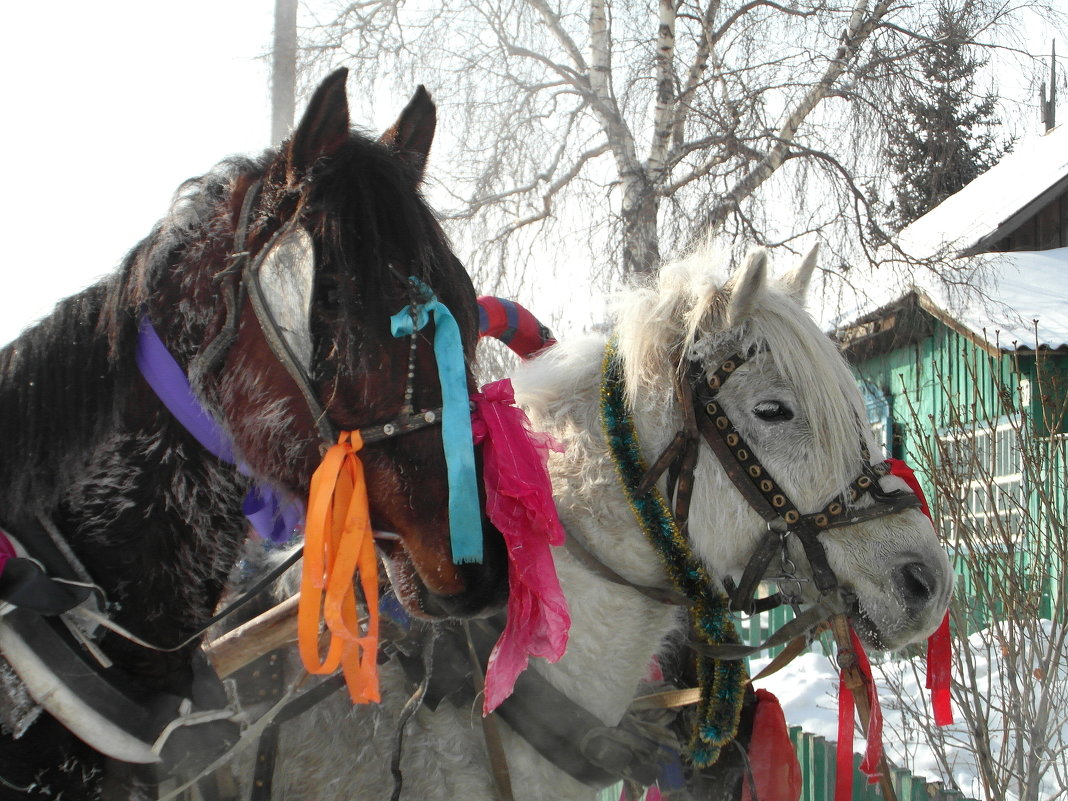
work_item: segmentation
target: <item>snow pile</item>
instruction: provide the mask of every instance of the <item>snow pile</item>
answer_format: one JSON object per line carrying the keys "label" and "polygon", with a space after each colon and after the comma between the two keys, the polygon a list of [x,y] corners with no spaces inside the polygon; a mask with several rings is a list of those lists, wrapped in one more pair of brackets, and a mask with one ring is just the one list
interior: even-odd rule
{"label": "snow pile", "polygon": [[[1006,671],[1003,658],[1004,633],[995,627],[976,632],[966,641],[970,654],[958,654],[954,667],[954,680],[975,687],[986,702],[979,711],[989,733],[986,742],[994,760],[1007,765],[1035,756],[1049,763],[1037,794],[1030,798],[1051,799],[1064,798],[1068,765],[1068,669],[1063,663],[1054,669],[1042,664],[1041,654],[1062,649],[1048,646],[1056,631],[1047,620],[1037,628],[1041,642],[1014,644],[1017,666],[1015,676]],[[924,688],[925,662],[922,656],[913,660],[887,658],[872,665],[885,717],[884,744],[889,761],[931,781],[953,782],[967,797],[986,798],[965,720],[954,693],[954,724],[940,728],[933,726],[928,693]],[[773,692],[782,704],[788,723],[832,741],[837,740],[837,707],[838,675],[830,659],[818,653],[805,653],[781,671],[755,684]],[[1028,732],[1034,718],[1047,706],[1051,723],[1045,731]],[[1020,801],[1019,786],[1010,784],[1004,794],[1005,801]],[[754,675],[770,660],[751,660]],[[970,676],[960,676],[960,664],[971,664]],[[926,731],[943,740],[940,747],[933,746]],[[965,644],[956,640],[953,647],[960,650]],[[858,738],[854,747],[863,748],[863,740]],[[890,690],[899,687],[897,696]]]}

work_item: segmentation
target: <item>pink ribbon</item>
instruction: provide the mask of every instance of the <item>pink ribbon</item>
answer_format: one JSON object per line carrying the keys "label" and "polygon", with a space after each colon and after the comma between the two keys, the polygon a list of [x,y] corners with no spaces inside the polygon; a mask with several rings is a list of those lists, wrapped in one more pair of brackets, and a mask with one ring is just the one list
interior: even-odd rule
{"label": "pink ribbon", "polygon": [[508,550],[510,591],[505,628],[489,657],[485,680],[484,715],[492,711],[512,693],[517,676],[527,667],[529,655],[555,662],[564,654],[571,621],[552,558],[550,545],[562,545],[566,535],[557,515],[547,465],[549,451],[563,452],[563,446],[547,434],[534,432],[525,413],[514,405],[514,394],[510,380],[506,379],[483,386],[483,392],[471,395],[475,406],[472,423],[475,444],[482,444],[483,469],[487,495],[487,516],[502,533]]}
{"label": "pink ribbon", "polygon": [[16,558],[17,552],[5,533],[0,529],[0,574],[3,573],[5,565],[9,558]]}

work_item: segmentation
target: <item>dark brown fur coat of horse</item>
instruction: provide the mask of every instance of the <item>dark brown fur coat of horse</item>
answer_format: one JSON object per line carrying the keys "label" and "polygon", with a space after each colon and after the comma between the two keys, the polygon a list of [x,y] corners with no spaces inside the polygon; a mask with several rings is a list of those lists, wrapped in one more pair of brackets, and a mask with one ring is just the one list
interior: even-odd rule
{"label": "dark brown fur coat of horse", "polygon": [[[156,645],[171,646],[196,633],[213,613],[249,528],[240,509],[251,480],[207,452],[167,411],[139,374],[134,358],[139,318],[147,314],[203,402],[228,433],[257,480],[301,497],[319,460],[322,438],[290,375],[277,363],[241,293],[232,255],[243,199],[262,180],[249,220],[247,250],[253,254],[297,212],[315,244],[316,275],[310,319],[314,389],[334,428],[351,429],[392,418],[402,403],[410,341],[389,336],[388,316],[409,303],[406,274],[429,283],[459,322],[468,356],[473,352],[477,323],[474,289],[417,190],[434,129],[434,107],[422,88],[398,121],[377,143],[350,131],[343,70],[321,85],[291,141],[255,160],[233,159],[182,186],[170,214],[129,254],[116,274],[58,305],[53,314],[0,352],[0,525],[32,552],[49,528],[59,534],[106,597],[106,612],[115,622]],[[391,556],[417,578],[412,604],[430,613],[472,614],[504,602],[507,580],[499,534],[484,522],[485,563],[455,566],[448,558],[447,524],[441,514],[446,491],[440,432],[432,428],[364,450],[374,527],[400,534]],[[0,715],[0,798],[141,798],[154,794],[152,768],[116,763],[74,737],[49,713],[26,711],[21,722]],[[97,636],[113,666],[104,672],[135,702],[149,705],[159,697],[217,691],[195,689],[195,642],[172,652],[150,650],[110,633]],[[414,404],[423,409],[441,404],[432,346],[423,335],[418,339]],[[5,661],[0,658],[0,703],[34,707]],[[204,357],[211,343],[223,344],[211,359]]]}

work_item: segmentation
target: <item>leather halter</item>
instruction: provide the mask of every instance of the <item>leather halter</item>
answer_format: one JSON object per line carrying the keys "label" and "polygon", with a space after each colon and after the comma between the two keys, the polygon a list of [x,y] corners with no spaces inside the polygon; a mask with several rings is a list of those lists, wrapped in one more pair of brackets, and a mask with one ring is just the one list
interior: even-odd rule
{"label": "leather halter", "polygon": [[[239,273],[241,287],[246,293],[266,341],[275,357],[291,376],[300,391],[324,442],[332,444],[337,441],[338,434],[321,404],[311,378],[283,335],[266,298],[261,282],[261,269],[273,246],[299,226],[304,197],[303,193],[292,218],[276,232],[253,260],[246,248],[246,239],[254,205],[262,186],[262,180],[255,183],[246,193],[235,233],[234,250],[227,273]],[[416,338],[412,333],[403,405],[397,415],[388,421],[358,429],[364,443],[374,443],[439,424],[442,417],[442,407],[417,411],[410,405],[413,394]],[[413,282],[391,267],[392,273],[408,285],[411,310],[423,299]],[[236,335],[238,303],[233,303],[225,334],[227,347]],[[213,353],[213,360],[221,357],[222,353]],[[207,350],[216,349],[214,341]]]}
{"label": "leather halter", "polygon": [[[862,438],[859,445],[865,466],[847,489],[816,512],[803,514],[760,461],[718,402],[718,391],[739,367],[759,351],[752,351],[747,355],[737,353],[728,358],[710,376],[696,362],[675,386],[684,416],[684,427],[643,478],[639,491],[649,488],[668,469],[668,495],[675,495],[675,516],[681,530],[686,527],[700,436],[709,445],[729,478],[748,503],[767,522],[767,530],[750,559],[736,588],[728,585],[733,611],[762,611],[783,602],[780,596],[753,602],[752,597],[774,555],[780,552],[791,533],[799,540],[810,564],[814,582],[822,598],[842,591],[837,577],[831,569],[819,534],[826,530],[842,527],[919,507],[919,498],[902,490],[885,492],[878,481],[890,472],[887,462],[869,465],[870,456]],[[857,501],[869,496],[873,503],[863,508],[856,508]]]}

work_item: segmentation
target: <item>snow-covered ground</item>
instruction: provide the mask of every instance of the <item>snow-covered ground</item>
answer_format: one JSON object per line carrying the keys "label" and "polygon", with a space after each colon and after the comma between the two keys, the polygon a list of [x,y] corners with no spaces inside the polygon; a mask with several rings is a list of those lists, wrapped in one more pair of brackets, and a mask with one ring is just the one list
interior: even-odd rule
{"label": "snow-covered ground", "polygon": [[[873,674],[879,690],[884,717],[884,747],[891,762],[931,781],[951,782],[934,749],[917,724],[916,713],[902,715],[902,710],[926,710],[926,721],[931,721],[928,691],[924,689],[925,664],[922,657],[912,660],[887,658],[873,661]],[[781,671],[756,683],[778,696],[788,723],[832,741],[837,740],[837,672],[830,659],[819,653],[805,653]],[[1038,794],[1026,801],[1068,798],[1064,780],[1068,766],[1068,754],[1062,749],[1068,740],[1068,710],[1063,703],[1068,686],[1068,670],[1063,666],[1049,674],[1038,672],[1036,659],[1025,645],[1017,645],[1025,669],[1015,677],[1015,686],[1029,685],[1038,691],[1018,693],[1031,701],[1052,700],[1052,731],[1043,743],[1032,743],[1032,750],[1043,752],[1042,758],[1051,762]],[[974,685],[989,693],[987,716],[989,750],[996,756],[1012,746],[1016,732],[1011,720],[1008,726],[1002,711],[1013,706],[1001,689],[1012,685],[1000,659],[990,659],[1001,647],[993,630],[974,633],[967,642],[972,655]],[[954,701],[954,724],[937,730],[946,743],[945,752],[952,779],[967,797],[985,798],[968,733],[957,705]],[[751,665],[754,676],[768,660],[752,660]],[[1016,801],[1021,797],[1010,790],[1005,793],[1005,801]],[[1040,628],[1046,638],[1053,632],[1047,620]],[[956,659],[954,681],[962,679],[958,673],[961,660]],[[854,747],[863,748],[863,741],[858,735]],[[891,687],[901,688],[897,697],[889,691]],[[953,646],[960,649],[964,644],[957,640]]]}

